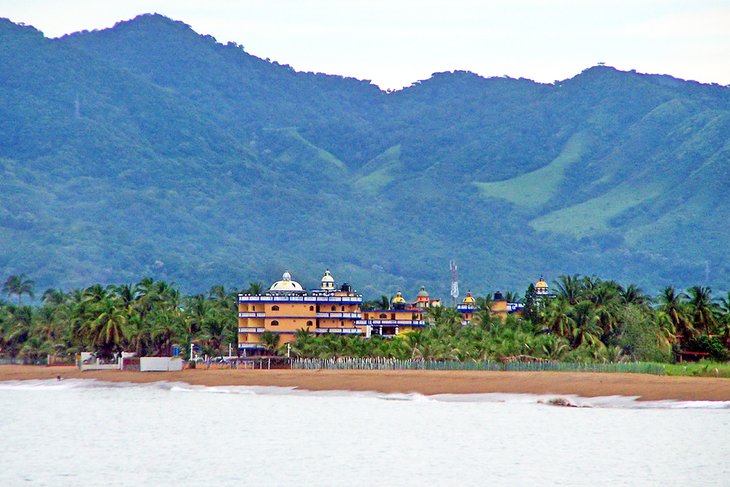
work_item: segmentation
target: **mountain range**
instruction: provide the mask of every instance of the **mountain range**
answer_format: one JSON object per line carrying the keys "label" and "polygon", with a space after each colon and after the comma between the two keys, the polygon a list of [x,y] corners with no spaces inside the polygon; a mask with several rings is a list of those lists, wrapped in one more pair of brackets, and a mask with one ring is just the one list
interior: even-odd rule
{"label": "mountain range", "polygon": [[145,275],[172,280],[189,292],[219,283],[242,288],[252,281],[273,282],[287,269],[306,286],[315,286],[325,267],[370,298],[401,289],[409,296],[421,285],[444,298],[449,293],[449,259],[458,262],[461,287],[482,295],[496,289],[522,291],[537,277],[579,273],[636,283],[649,292],[671,283],[680,287],[699,284],[727,290],[730,266],[730,88],[598,65],[553,85],[506,77],[486,78],[464,71],[437,73],[402,90],[387,93],[366,80],[306,72],[250,55],[237,43],[222,44],[180,22],[149,13],[100,31],[85,31],[50,40],[35,28],[0,19],[0,262],[0,275],[25,272],[42,287],[135,281]]}

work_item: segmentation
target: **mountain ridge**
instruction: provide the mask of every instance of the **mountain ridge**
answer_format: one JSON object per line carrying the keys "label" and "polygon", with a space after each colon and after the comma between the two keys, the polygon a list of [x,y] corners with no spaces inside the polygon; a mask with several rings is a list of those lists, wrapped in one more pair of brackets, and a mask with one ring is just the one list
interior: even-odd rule
{"label": "mountain ridge", "polygon": [[[223,45],[178,21],[145,15],[104,30],[76,33],[53,40],[0,22],[0,36],[13,41],[0,60],[10,68],[2,78],[0,165],[5,177],[0,223],[5,229],[1,270],[30,273],[45,285],[79,286],[89,282],[131,280],[143,273],[177,280],[187,289],[202,289],[217,281],[240,286],[251,280],[269,281],[288,268],[300,276],[316,276],[326,266],[371,295],[427,284],[436,295],[448,292],[448,259],[460,261],[464,285],[482,293],[499,288],[520,289],[539,274],[580,273],[635,280],[651,290],[668,283],[725,285],[730,272],[722,222],[730,215],[727,196],[730,122],[730,90],[723,87],[596,66],[560,83],[544,84],[524,79],[488,78],[462,71],[437,73],[400,91],[386,92],[371,83],[333,75],[305,73],[252,56],[235,44]],[[708,236],[705,246],[692,237],[696,232]],[[20,244],[31,250],[24,255],[12,246]]]}

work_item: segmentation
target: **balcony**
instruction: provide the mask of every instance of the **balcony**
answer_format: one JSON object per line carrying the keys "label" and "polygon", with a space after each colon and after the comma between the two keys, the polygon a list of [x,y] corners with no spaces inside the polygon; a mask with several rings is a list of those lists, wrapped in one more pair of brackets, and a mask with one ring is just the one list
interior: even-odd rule
{"label": "balcony", "polygon": [[315,331],[316,334],[336,334],[357,335],[362,334],[362,331],[356,328],[317,328]]}
{"label": "balcony", "polygon": [[424,320],[356,320],[354,325],[363,326],[367,325],[376,326],[425,326],[426,324]]}
{"label": "balcony", "polygon": [[239,312],[238,314],[238,318],[263,318],[267,315],[263,312]]}
{"label": "balcony", "polygon": [[316,318],[324,318],[345,319],[359,319],[362,317],[362,313],[347,312],[316,312]]}
{"label": "balcony", "polygon": [[238,333],[247,333],[258,334],[262,333],[267,329],[263,327],[239,327],[238,329]]}
{"label": "balcony", "polygon": [[458,312],[465,313],[472,313],[476,312],[477,308],[475,305],[465,304],[458,304],[456,308]]}

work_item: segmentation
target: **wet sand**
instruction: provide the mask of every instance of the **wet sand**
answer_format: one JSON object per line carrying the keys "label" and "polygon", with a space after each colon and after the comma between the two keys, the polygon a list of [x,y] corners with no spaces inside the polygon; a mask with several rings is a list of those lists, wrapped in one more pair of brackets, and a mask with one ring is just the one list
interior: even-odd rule
{"label": "wet sand", "polygon": [[194,385],[217,386],[280,386],[311,390],[336,390],[373,391],[387,393],[419,393],[427,395],[440,394],[497,393],[572,394],[587,397],[618,395],[639,397],[644,400],[699,400],[730,401],[730,379],[697,377],[671,377],[642,374],[605,373],[456,371],[360,371],[338,370],[213,370],[197,369],[172,372],[80,371],[74,367],[57,367],[0,365],[0,381],[42,379],[55,379],[58,375],[65,379],[95,379],[103,381],[143,383],[160,381],[183,382]]}

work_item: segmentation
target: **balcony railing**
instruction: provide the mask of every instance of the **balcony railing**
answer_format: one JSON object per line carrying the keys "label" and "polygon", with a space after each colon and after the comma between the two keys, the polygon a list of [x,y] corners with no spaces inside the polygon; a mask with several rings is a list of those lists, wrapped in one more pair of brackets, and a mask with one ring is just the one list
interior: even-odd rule
{"label": "balcony railing", "polygon": [[263,318],[267,315],[263,312],[239,312],[238,315],[239,318]]}
{"label": "balcony railing", "polygon": [[264,327],[239,327],[238,329],[238,333],[250,333],[257,334],[262,333],[267,329]]}
{"label": "balcony railing", "polygon": [[464,313],[466,312],[471,313],[475,312],[477,308],[476,307],[475,305],[463,304],[461,304],[456,307],[457,311]]}
{"label": "balcony railing", "polygon": [[359,319],[362,317],[362,313],[349,312],[317,312],[316,315],[317,318],[328,318],[349,319]]}
{"label": "balcony railing", "polygon": [[362,330],[355,328],[318,328],[314,330],[316,334],[362,334]]}
{"label": "balcony railing", "polygon": [[356,320],[354,324],[359,325],[387,326],[425,326],[425,320]]}

